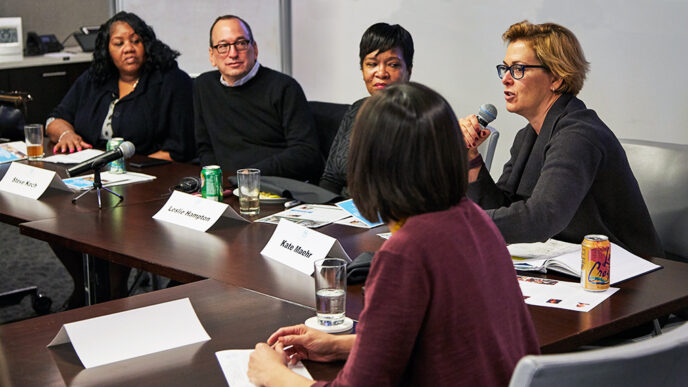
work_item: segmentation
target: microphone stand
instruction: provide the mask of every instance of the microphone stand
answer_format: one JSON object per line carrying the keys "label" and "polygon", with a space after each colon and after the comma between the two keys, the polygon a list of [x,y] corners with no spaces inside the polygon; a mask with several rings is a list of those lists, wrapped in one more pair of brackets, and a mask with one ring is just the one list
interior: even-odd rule
{"label": "microphone stand", "polygon": [[98,201],[98,206],[100,210],[102,208],[101,203],[101,189],[102,189],[118,197],[122,202],[123,196],[116,193],[106,187],[103,187],[101,179],[100,170],[103,167],[94,168],[94,179],[93,186],[89,190],[82,193],[72,199],[72,204],[76,204],[76,201],[85,195],[94,190],[96,190]]}

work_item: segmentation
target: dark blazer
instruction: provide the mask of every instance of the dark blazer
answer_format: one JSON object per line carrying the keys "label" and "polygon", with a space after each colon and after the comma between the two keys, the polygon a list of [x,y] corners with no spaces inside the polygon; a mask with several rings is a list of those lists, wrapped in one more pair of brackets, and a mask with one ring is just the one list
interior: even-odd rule
{"label": "dark blazer", "polygon": [[[172,158],[177,161],[187,161],[195,157],[195,144],[193,118],[192,81],[189,76],[176,66],[164,72],[158,70],[142,75],[134,91],[122,98],[115,106],[112,119],[113,137],[122,137],[135,145],[137,154],[149,154],[161,150],[169,152]],[[104,147],[104,141],[100,138],[103,123],[107,115],[110,104],[119,94],[117,78],[110,79],[101,85],[93,84],[86,72],[80,76],[64,98],[51,114],[51,117],[64,119],[73,125],[77,133],[87,142],[96,147]]]}
{"label": "dark blazer", "polygon": [[528,125],[517,133],[511,151],[511,157],[504,167],[502,175],[495,185],[487,170],[482,167],[477,181],[469,185],[468,196],[486,210],[501,231],[507,243],[544,241],[551,237],[579,244],[587,234],[605,234],[614,242],[640,256],[664,256],[663,249],[623,149],[612,131],[604,124],[593,110],[587,109],[584,103],[572,95],[564,94],[556,101],[547,114],[539,135]]}

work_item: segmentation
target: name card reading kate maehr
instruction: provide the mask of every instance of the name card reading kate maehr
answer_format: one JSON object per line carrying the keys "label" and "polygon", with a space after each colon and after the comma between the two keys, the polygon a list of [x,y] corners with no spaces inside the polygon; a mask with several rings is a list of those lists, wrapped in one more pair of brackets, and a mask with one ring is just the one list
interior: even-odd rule
{"label": "name card reading kate maehr", "polygon": [[19,163],[12,163],[0,182],[0,190],[33,199],[38,199],[46,190],[49,186],[70,192],[72,192],[61,180],[54,171],[42,169]]}
{"label": "name card reading kate maehr", "polygon": [[261,254],[269,258],[289,266],[305,274],[309,275],[313,273],[314,269],[313,262],[328,256],[342,258],[351,263],[351,260],[340,244],[336,239],[311,229],[305,227],[285,219],[281,219],[276,229],[271,238],[261,252]]}
{"label": "name card reading kate maehr", "polygon": [[153,217],[155,219],[175,224],[181,226],[205,232],[223,215],[235,219],[248,222],[238,214],[227,204],[206,199],[177,191],[173,191],[172,195],[165,204]]}

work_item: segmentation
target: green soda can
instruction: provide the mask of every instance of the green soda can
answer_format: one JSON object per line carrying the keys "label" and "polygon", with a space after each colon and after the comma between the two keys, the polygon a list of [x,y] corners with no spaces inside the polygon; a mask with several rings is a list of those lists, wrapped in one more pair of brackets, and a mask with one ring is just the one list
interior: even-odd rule
{"label": "green soda can", "polygon": [[202,197],[220,202],[223,200],[222,179],[222,172],[220,166],[216,165],[204,166],[201,172],[201,191]]}
{"label": "green soda can", "polygon": [[[124,158],[121,158],[111,162],[108,164],[110,173],[119,174],[126,173],[126,168]],[[106,146],[106,150],[109,151],[116,149],[124,142],[124,139],[120,137],[116,137],[109,140]]]}

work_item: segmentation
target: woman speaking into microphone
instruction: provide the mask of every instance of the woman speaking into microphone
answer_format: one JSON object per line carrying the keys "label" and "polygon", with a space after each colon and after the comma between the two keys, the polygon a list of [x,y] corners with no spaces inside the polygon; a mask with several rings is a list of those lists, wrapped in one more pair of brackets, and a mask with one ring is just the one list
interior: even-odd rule
{"label": "woman speaking into microphone", "polygon": [[477,148],[485,139],[475,115],[467,116],[459,121],[466,145],[469,149],[469,186],[467,195],[486,210],[508,243],[544,241],[551,237],[580,244],[586,234],[605,234],[613,242],[640,256],[663,256],[663,249],[623,149],[614,134],[595,113],[576,97],[582,87],[589,65],[575,36],[570,30],[554,23],[534,24],[524,21],[513,25],[502,35],[507,47],[503,63],[496,67],[503,86],[506,109],[525,118],[529,123],[516,134],[509,161],[504,166],[502,175],[495,183],[481,161]]}

